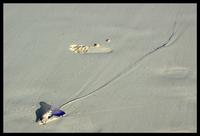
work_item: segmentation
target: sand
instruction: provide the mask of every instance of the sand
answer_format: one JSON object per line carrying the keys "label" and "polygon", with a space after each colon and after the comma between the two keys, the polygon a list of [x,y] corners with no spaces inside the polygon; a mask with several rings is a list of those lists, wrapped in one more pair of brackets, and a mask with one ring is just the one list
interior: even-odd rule
{"label": "sand", "polygon": [[[196,132],[197,120],[196,98],[197,88],[197,65],[196,60],[197,50],[196,4],[4,4],[4,107],[3,111],[4,119],[4,132]],[[71,99],[88,94],[108,82],[109,83],[90,96],[71,103],[62,109],[69,115],[61,119],[43,126],[38,125],[35,121],[36,117],[35,111],[40,107],[39,102],[42,101],[52,105],[59,106]],[[71,53],[68,49],[69,45],[75,43],[88,44],[100,43],[113,49],[113,52],[108,54],[87,54],[83,55]],[[158,49],[170,36],[173,30],[173,25],[176,20],[175,35],[168,45]],[[109,43],[105,42],[106,39],[111,39]]]}

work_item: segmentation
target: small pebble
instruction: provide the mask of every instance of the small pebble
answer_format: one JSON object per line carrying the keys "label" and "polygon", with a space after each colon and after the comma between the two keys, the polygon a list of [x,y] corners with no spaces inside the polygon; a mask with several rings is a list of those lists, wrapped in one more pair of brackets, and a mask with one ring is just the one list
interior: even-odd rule
{"label": "small pebble", "polygon": [[104,40],[109,43],[111,40],[109,39]]}

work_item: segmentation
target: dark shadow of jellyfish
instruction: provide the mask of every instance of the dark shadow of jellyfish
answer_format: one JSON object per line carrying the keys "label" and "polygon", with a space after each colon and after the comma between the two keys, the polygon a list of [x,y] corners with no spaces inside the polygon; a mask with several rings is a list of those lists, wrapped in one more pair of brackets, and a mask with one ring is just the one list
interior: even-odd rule
{"label": "dark shadow of jellyfish", "polygon": [[42,120],[42,116],[51,109],[51,105],[48,104],[44,102],[40,102],[39,105],[40,103],[40,108],[37,109],[35,113],[36,115],[36,120],[34,121],[39,122],[37,121]]}

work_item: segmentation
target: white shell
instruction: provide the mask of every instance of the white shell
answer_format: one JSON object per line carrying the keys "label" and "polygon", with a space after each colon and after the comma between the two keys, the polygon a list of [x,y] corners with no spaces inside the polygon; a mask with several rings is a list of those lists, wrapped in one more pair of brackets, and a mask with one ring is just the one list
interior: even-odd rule
{"label": "white shell", "polygon": [[39,125],[44,125],[51,122],[56,120],[62,117],[58,117],[54,116],[48,119],[44,122],[40,121],[39,122],[38,121]]}
{"label": "white shell", "polygon": [[95,46],[86,46],[74,44],[72,44],[71,46],[70,44],[69,50],[75,53],[83,54],[90,53],[108,53],[112,52],[112,49],[107,47],[101,46],[103,45],[98,44]]}
{"label": "white shell", "polygon": [[52,116],[51,118],[47,118],[47,120],[43,121],[45,120],[40,121],[42,120],[38,121],[39,125],[44,125],[51,122],[59,119],[68,115],[64,115],[59,117],[57,116]]}

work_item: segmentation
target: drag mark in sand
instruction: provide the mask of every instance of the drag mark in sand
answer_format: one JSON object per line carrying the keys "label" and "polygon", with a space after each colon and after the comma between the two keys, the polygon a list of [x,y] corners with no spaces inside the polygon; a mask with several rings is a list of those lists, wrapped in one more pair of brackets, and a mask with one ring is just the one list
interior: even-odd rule
{"label": "drag mark in sand", "polygon": [[[126,68],[122,71],[116,75],[111,79],[107,82],[97,88],[91,92],[85,95],[79,97],[73,98],[75,99],[70,100],[63,104],[59,107],[60,109],[63,108],[70,103],[74,102],[78,100],[80,100],[89,96],[93,94],[103,88],[110,84],[112,82],[116,80],[122,78],[120,77],[130,72],[133,68],[134,67],[140,62],[144,59],[150,55],[154,53],[162,48],[170,45],[169,43],[171,42],[171,44],[173,43],[172,39],[175,35],[176,31],[175,32],[176,26],[176,20],[173,25],[173,27],[172,32],[170,36],[163,44],[152,50],[147,53],[141,57],[133,63],[131,64]],[[178,39],[176,38],[175,38],[174,41]]]}

